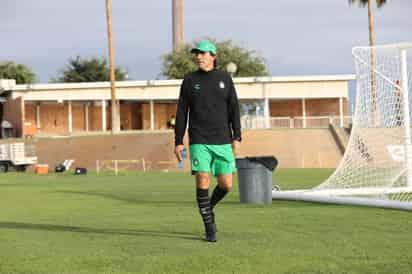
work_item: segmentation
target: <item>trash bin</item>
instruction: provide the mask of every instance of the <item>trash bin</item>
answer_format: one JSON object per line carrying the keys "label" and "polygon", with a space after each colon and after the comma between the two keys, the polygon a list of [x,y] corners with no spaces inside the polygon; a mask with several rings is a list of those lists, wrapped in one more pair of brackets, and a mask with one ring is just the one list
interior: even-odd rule
{"label": "trash bin", "polygon": [[272,201],[272,173],[278,163],[277,159],[272,156],[263,156],[261,157],[253,157],[237,158],[236,161],[237,172],[239,189],[240,201],[242,203],[265,204],[270,204]]}

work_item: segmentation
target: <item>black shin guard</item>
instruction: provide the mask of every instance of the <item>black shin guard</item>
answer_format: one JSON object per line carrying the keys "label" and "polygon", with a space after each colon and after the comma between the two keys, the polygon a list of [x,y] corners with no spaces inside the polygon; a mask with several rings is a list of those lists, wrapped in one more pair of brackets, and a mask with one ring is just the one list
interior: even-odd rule
{"label": "black shin guard", "polygon": [[219,185],[217,185],[214,190],[212,196],[210,200],[211,207],[213,211],[213,209],[219,201],[221,201],[225,196],[229,192],[219,187]]}
{"label": "black shin guard", "polygon": [[212,224],[213,223],[212,218],[212,211],[208,194],[208,189],[201,189],[197,188],[196,191],[196,196],[200,214],[206,227],[210,224]]}

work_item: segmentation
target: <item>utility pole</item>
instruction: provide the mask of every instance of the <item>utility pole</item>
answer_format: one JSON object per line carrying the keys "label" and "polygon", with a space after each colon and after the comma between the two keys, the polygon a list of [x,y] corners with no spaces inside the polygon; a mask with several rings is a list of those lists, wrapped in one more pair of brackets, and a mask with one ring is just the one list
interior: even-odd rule
{"label": "utility pole", "polygon": [[106,8],[107,24],[108,40],[109,62],[110,79],[111,87],[111,130],[112,134],[120,131],[120,126],[118,114],[118,105],[116,96],[115,81],[115,73],[114,56],[112,42],[112,33],[110,5],[110,0],[106,0]]}
{"label": "utility pole", "polygon": [[372,5],[371,0],[368,0],[367,6],[368,8],[368,19],[369,37],[369,43],[371,47],[374,46],[374,33],[373,20]]}
{"label": "utility pole", "polygon": [[172,0],[172,20],[173,46],[173,50],[176,51],[182,46],[184,42],[183,25],[183,0]]}
{"label": "utility pole", "polygon": [[380,116],[378,108],[378,104],[377,83],[375,70],[377,61],[376,58],[376,51],[374,47],[373,17],[371,0],[368,0],[367,4],[368,12],[368,18],[369,40],[369,44],[371,48],[371,73],[370,77],[371,77],[372,100],[372,108],[374,123],[375,126],[378,126],[380,118]]}

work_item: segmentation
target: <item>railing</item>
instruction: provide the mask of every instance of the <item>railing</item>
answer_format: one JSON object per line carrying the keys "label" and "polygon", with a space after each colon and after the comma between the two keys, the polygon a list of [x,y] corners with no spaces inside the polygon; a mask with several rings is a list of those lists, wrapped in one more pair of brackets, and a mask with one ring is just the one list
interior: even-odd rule
{"label": "railing", "polygon": [[247,129],[254,129],[277,128],[328,128],[331,123],[336,127],[348,127],[351,122],[351,116],[343,116],[342,122],[340,116],[318,116],[296,117],[271,117],[269,118],[253,116],[243,116],[241,119],[241,124],[242,128]]}

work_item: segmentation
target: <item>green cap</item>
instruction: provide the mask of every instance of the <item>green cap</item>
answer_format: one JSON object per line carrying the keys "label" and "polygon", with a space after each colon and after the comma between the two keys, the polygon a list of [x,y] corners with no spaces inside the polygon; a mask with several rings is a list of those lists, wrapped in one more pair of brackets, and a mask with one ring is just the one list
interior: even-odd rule
{"label": "green cap", "polygon": [[192,48],[191,53],[194,53],[198,51],[203,52],[209,52],[214,55],[216,55],[217,50],[214,44],[207,40],[202,40],[198,42],[197,42],[194,48]]}

